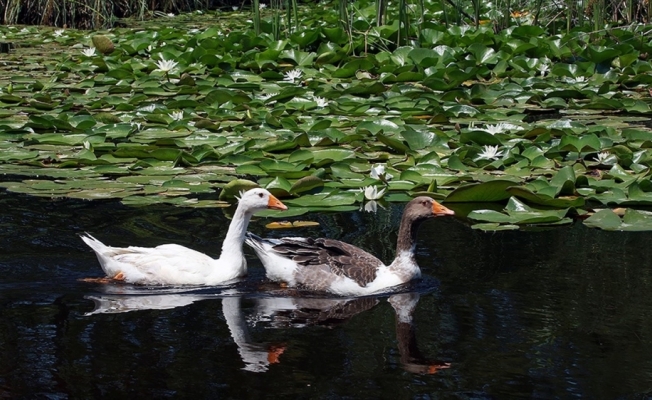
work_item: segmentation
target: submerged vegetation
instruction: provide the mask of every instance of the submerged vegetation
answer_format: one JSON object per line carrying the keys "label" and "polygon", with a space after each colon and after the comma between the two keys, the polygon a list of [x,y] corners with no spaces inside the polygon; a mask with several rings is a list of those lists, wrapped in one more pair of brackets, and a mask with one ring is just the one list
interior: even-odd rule
{"label": "submerged vegetation", "polygon": [[[0,187],[37,196],[121,200],[124,204],[141,205],[164,202],[181,206],[222,206],[243,188],[258,185],[266,188],[292,208],[284,216],[325,209],[336,211],[358,209],[364,202],[367,210],[422,193],[443,201],[481,229],[512,229],[531,224],[564,224],[581,217],[588,225],[608,229],[652,229],[652,215],[643,209],[652,205],[652,132],[649,128],[652,101],[648,87],[652,79],[650,26],[634,23],[618,26],[578,24],[573,28],[553,18],[542,24],[542,9],[519,15],[503,12],[511,8],[465,10],[458,3],[422,3],[384,9],[375,3],[356,2],[334,9],[337,3],[261,10],[252,21],[250,11],[199,13],[160,17],[135,28],[120,28],[99,32],[33,27],[0,26],[0,41],[13,42],[15,49],[0,60],[0,170],[4,176]],[[628,21],[648,16],[640,6]]]}

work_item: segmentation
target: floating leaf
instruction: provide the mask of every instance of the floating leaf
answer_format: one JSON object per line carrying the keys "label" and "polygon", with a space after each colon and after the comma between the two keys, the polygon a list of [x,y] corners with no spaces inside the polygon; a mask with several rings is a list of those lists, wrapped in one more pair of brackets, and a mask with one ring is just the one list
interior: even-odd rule
{"label": "floating leaf", "polygon": [[298,194],[310,191],[316,188],[323,187],[324,183],[319,177],[313,176],[306,176],[296,181],[291,187],[289,191],[292,194]]}
{"label": "floating leaf", "polygon": [[467,184],[461,186],[454,190],[446,197],[445,202],[488,202],[501,201],[509,198],[510,194],[507,192],[507,188],[517,185],[515,182],[506,180],[492,180],[487,182]]}
{"label": "floating leaf", "polygon": [[240,179],[236,179],[231,181],[226,185],[222,189],[219,195],[219,200],[225,201],[226,200],[232,200],[239,196],[241,191],[246,191],[260,186],[256,183],[248,180]]}
{"label": "floating leaf", "polygon": [[269,229],[283,229],[298,228],[311,227],[315,227],[321,225],[317,222],[313,221],[281,221],[277,222],[274,222],[266,224],[265,227]]}

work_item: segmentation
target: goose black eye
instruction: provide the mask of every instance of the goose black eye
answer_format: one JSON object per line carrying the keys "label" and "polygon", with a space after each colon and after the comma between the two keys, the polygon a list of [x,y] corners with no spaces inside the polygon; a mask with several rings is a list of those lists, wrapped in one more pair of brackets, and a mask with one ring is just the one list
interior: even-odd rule
{"label": "goose black eye", "polygon": [[263,193],[260,193],[258,194],[260,198],[263,198]]}

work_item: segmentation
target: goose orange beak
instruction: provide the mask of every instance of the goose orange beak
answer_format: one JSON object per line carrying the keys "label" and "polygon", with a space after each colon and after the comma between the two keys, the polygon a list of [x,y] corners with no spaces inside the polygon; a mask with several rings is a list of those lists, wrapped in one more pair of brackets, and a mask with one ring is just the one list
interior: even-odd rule
{"label": "goose orange beak", "polygon": [[286,210],[289,208],[285,205],[273,195],[269,196],[268,204],[268,208],[271,209],[282,210]]}
{"label": "goose orange beak", "polygon": [[454,215],[455,213],[451,210],[435,201],[433,201],[432,210],[433,214],[436,216]]}

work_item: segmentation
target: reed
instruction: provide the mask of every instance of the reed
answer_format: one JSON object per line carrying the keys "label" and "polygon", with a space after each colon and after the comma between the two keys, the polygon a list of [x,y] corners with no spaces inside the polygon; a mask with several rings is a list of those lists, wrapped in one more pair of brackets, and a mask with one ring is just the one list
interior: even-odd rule
{"label": "reed", "polygon": [[254,30],[258,36],[261,32],[260,9],[260,5],[259,0],[253,0],[252,3],[253,16]]}
{"label": "reed", "polygon": [[[431,23],[479,26],[481,20],[492,19],[497,29],[503,29],[516,24],[532,24],[546,27],[555,32],[555,24],[564,24],[563,30],[567,32],[578,26],[593,30],[603,29],[607,24],[618,25],[649,21],[652,14],[652,0],[498,0],[494,2],[484,2],[480,0],[398,0],[394,3],[387,0],[332,0],[341,24],[352,44],[356,35],[372,35],[368,32],[356,32],[352,22],[363,17],[376,26],[398,26],[398,31],[391,45],[398,46],[406,44]],[[196,0],[0,0],[0,24],[11,25],[19,24],[53,26],[87,29],[99,29],[113,27],[120,19],[131,18],[142,20],[157,12],[170,12],[179,13],[231,5],[250,6],[252,10],[253,29],[256,34],[261,34],[261,22],[260,0]],[[263,14],[272,27],[274,37],[279,38],[298,31],[300,23],[300,8],[297,0],[271,0],[271,10]],[[375,16],[361,15],[360,10],[367,10],[370,4],[375,6]],[[305,11],[317,6],[308,2],[301,6]],[[438,15],[437,21],[426,20],[425,15]]]}

